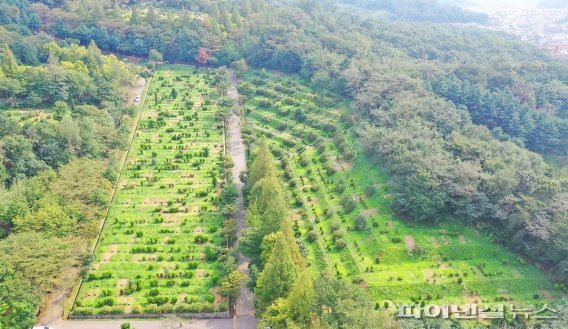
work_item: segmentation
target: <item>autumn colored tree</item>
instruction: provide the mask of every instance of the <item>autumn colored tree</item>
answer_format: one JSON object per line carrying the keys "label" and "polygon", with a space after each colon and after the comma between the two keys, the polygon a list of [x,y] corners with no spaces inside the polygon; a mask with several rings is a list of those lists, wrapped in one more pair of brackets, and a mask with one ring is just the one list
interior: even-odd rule
{"label": "autumn colored tree", "polygon": [[198,49],[198,53],[196,57],[195,56],[196,61],[202,65],[207,65],[209,57],[208,51],[205,47],[201,47]]}

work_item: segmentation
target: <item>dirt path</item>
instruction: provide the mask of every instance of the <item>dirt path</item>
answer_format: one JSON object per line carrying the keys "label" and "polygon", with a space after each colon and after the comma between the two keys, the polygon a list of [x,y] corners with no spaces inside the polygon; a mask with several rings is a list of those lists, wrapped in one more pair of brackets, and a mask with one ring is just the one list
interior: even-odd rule
{"label": "dirt path", "polygon": [[[238,226],[237,235],[239,239],[246,227],[246,221],[244,207],[244,202],[242,193],[243,185],[239,177],[241,172],[246,171],[246,151],[241,134],[240,119],[236,113],[233,111],[227,121],[228,150],[234,162],[234,166],[232,169],[232,175],[237,187],[238,194],[237,201],[237,212],[235,216]],[[254,310],[253,295],[243,283],[237,305],[238,324],[240,328],[255,328],[257,320],[254,317]],[[229,70],[231,85],[227,93],[228,96],[234,99],[234,104],[236,108],[239,106],[239,95],[237,89],[237,78],[233,70]],[[249,260],[240,254],[239,261],[239,270],[248,271]]]}
{"label": "dirt path", "polygon": [[[65,302],[69,297],[78,277],[78,271],[75,269],[70,269],[63,275],[61,285],[53,292],[46,297],[44,307],[38,317],[38,324],[52,325],[56,323],[62,323]],[[131,105],[134,101],[134,97],[140,97],[141,99],[146,85],[146,80],[141,77],[137,80],[137,84],[126,92],[127,101],[127,105]],[[129,144],[131,145],[135,135],[136,129],[142,113],[142,109],[140,107],[139,115],[133,121],[129,138]],[[130,147],[125,152],[121,152],[121,165],[120,172],[122,172]],[[113,199],[118,186],[118,182],[112,191],[111,199]],[[104,220],[102,220],[99,229],[102,229],[102,225],[104,225]],[[59,324],[56,328],[62,327]],[[136,102],[137,106],[140,103]]]}
{"label": "dirt path", "polygon": [[140,77],[137,81],[136,85],[131,88],[130,88],[126,94],[127,99],[126,103],[128,107],[129,106],[133,104],[137,105],[141,102],[135,102],[135,99],[139,99],[142,100],[142,94],[146,85],[146,81],[144,78]]}

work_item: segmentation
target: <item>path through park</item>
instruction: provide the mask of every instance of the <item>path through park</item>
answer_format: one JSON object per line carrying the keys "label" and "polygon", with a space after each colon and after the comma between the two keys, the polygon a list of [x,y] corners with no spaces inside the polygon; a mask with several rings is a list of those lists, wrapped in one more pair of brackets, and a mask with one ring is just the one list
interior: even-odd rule
{"label": "path through park", "polygon": [[[236,235],[240,238],[246,226],[246,220],[245,216],[243,194],[242,195],[243,184],[240,180],[240,173],[246,171],[246,150],[242,139],[241,132],[240,119],[237,113],[239,105],[239,95],[237,89],[237,78],[233,70],[229,70],[231,85],[228,91],[228,96],[234,99],[234,105],[235,111],[233,111],[228,119],[227,125],[228,141],[228,149],[234,163],[232,170],[233,178],[237,186],[238,195],[237,200],[237,212],[236,217],[238,229]],[[237,313],[239,328],[256,328],[257,321],[254,317],[254,310],[253,295],[248,289],[245,284],[243,284],[237,304]],[[246,272],[248,269],[249,260],[240,254],[239,263],[239,269]]]}

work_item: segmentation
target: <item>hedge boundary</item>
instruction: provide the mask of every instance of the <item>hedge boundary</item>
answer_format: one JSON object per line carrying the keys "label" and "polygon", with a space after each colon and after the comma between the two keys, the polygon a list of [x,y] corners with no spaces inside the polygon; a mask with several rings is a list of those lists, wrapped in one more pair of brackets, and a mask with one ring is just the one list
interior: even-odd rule
{"label": "hedge boundary", "polygon": [[230,311],[224,312],[202,313],[181,313],[147,314],[106,314],[88,315],[84,315],[70,314],[68,318],[70,320],[94,320],[115,319],[113,320],[122,319],[158,319],[176,317],[180,318],[201,319],[205,320],[208,319],[227,319],[231,318]]}

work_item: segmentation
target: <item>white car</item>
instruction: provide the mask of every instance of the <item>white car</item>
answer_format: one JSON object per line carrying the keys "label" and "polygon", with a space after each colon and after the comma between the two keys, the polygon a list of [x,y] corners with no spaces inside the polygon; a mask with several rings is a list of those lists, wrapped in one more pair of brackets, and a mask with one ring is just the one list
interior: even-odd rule
{"label": "white car", "polygon": [[141,97],[137,96],[134,98],[134,102],[140,102],[140,98]]}

